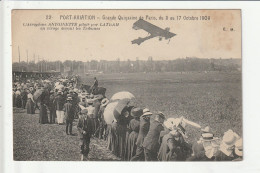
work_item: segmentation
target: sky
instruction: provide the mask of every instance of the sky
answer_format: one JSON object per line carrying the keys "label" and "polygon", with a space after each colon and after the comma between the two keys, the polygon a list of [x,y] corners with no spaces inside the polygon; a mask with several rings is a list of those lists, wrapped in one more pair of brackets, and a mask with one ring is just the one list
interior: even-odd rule
{"label": "sky", "polygon": [[[173,60],[179,58],[191,57],[206,58],[241,58],[241,10],[12,10],[12,52],[13,62],[19,62],[19,50],[20,52],[20,61],[27,61],[27,50],[29,62],[33,60],[35,55],[36,60],[41,60],[54,61],[58,60],[62,61],[69,60],[83,61],[98,60],[115,60],[119,58],[121,60],[134,60],[138,57],[141,60],[146,60],[151,56],[155,60]],[[147,40],[140,45],[132,44],[131,41],[140,37],[145,37],[149,34],[143,30],[136,30],[132,29],[133,23],[137,21],[135,17],[139,18],[141,15],[145,20],[163,29],[169,27],[171,32],[177,35],[169,40],[165,40],[159,41],[158,37]],[[62,23],[93,24],[97,24],[100,30],[83,30],[83,26],[80,30],[61,30],[61,26],[58,31],[50,30],[40,30],[40,27],[28,26],[30,24],[38,24],[40,23],[48,25],[51,23]],[[95,19],[83,18],[85,19],[73,19],[74,15],[80,15],[95,16]],[[114,24],[118,22],[119,26],[99,26],[107,23]],[[210,20],[199,20],[201,16],[209,16]],[[119,16],[128,18],[128,20],[119,20]],[[160,15],[164,20],[159,20]],[[51,16],[51,18],[46,18],[46,16]],[[168,15],[168,20],[165,19]]]}

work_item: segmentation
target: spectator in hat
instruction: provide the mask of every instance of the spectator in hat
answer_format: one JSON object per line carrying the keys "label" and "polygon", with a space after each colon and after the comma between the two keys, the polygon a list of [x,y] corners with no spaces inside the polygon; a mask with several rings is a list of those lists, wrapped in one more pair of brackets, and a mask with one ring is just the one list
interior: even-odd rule
{"label": "spectator in hat", "polygon": [[27,101],[27,96],[28,92],[27,94],[26,89],[22,89],[21,92],[22,108],[25,109]]}
{"label": "spectator in hat", "polygon": [[50,94],[49,106],[50,114],[50,119],[49,117],[50,121],[50,122],[48,123],[53,124],[55,123],[56,113],[54,102],[55,98],[54,91],[52,90],[51,89]]}
{"label": "spectator in hat", "polygon": [[210,132],[210,128],[208,126],[205,128],[200,130],[202,131],[201,138],[192,145],[192,152],[193,150],[192,156],[191,156],[186,160],[189,161],[212,161],[215,159],[215,155],[219,147],[219,138],[214,137],[214,135]]}
{"label": "spectator in hat", "polygon": [[131,159],[131,161],[143,161],[145,160],[144,156],[144,152],[143,143],[144,139],[146,136],[149,130],[150,124],[150,118],[152,115],[152,113],[148,110],[150,109],[145,108],[144,110],[143,108],[143,113],[140,118],[140,124],[139,131],[136,143],[137,146],[136,153]]}
{"label": "spectator in hat", "polygon": [[[186,143],[184,139],[183,134],[180,128],[178,128],[178,125],[172,121],[172,118],[170,118],[165,121],[164,124],[166,130],[167,128],[168,133],[163,136],[161,145],[159,151],[158,156],[158,160],[163,161],[182,161],[186,160],[187,156],[187,151],[191,150],[191,146]],[[164,131],[165,133],[167,132],[165,131]]]}
{"label": "spectator in hat", "polygon": [[67,103],[64,104],[64,112],[66,123],[66,134],[68,135],[72,135],[72,124],[74,119],[74,115],[72,101],[72,97],[68,97],[67,99]]}
{"label": "spectator in hat", "polygon": [[22,101],[20,89],[18,89],[15,93],[15,103],[17,108],[22,108]]}
{"label": "spectator in hat", "polygon": [[95,116],[94,117],[95,111],[95,107],[93,106],[93,102],[94,103],[92,99],[89,99],[88,102],[87,111],[88,109],[88,116],[90,117],[92,124],[93,130],[95,133],[97,126],[97,124]]}
{"label": "spectator in hat", "polygon": [[91,121],[91,117],[88,115],[88,111],[89,110],[85,109],[81,111],[82,116],[79,117],[79,119],[77,127],[78,129],[81,142],[81,160],[87,160],[88,155],[89,151],[90,138],[91,138],[94,132],[93,127],[93,125]]}
{"label": "spectator in hat", "polygon": [[91,93],[95,93],[94,92],[98,87],[98,81],[96,77],[94,77],[94,83],[91,87]]}
{"label": "spectator in hat", "polygon": [[164,130],[162,123],[163,123],[165,119],[165,115],[161,112],[157,114],[154,119],[151,119],[150,124],[149,130],[147,135],[144,139],[143,145],[144,149],[145,161],[155,161],[157,160],[157,156],[160,145],[159,147],[159,140],[160,132]]}
{"label": "spectator in hat", "polygon": [[237,134],[230,129],[224,133],[221,144],[220,145],[219,151],[216,154],[215,160],[218,161],[231,161],[237,158],[238,157],[235,152],[235,146],[236,142],[241,138]]}
{"label": "spectator in hat", "polygon": [[40,124],[44,124],[48,123],[48,118],[47,107],[46,103],[47,104],[44,100],[40,100],[40,109],[39,118],[39,122]]}
{"label": "spectator in hat", "polygon": [[62,90],[59,90],[57,95],[55,99],[54,100],[54,104],[56,112],[57,118],[57,122],[59,125],[64,123],[64,112],[63,110],[65,101],[64,103],[64,97],[62,95]]}
{"label": "spectator in hat", "polygon": [[240,139],[236,141],[235,145],[235,149],[234,154],[235,152],[236,158],[232,161],[242,161],[243,157],[243,142],[241,137]]}
{"label": "spectator in hat", "polygon": [[106,141],[107,135],[107,125],[104,119],[104,111],[106,107],[109,102],[110,101],[106,98],[105,98],[103,99],[102,99],[100,108],[98,114],[98,118],[100,123],[99,128],[99,139],[103,139],[103,137]]}
{"label": "spectator in hat", "polygon": [[79,104],[85,107],[87,107],[86,98],[84,96],[81,100],[81,102]]}
{"label": "spectator in hat", "polygon": [[143,113],[143,110],[140,108],[133,108],[131,111],[131,115],[135,118],[131,120],[129,124],[130,133],[128,138],[127,139],[126,157],[125,160],[131,160],[132,157],[135,156],[137,147],[136,143],[140,127],[140,117]]}
{"label": "spectator in hat", "polygon": [[101,102],[103,98],[103,96],[101,95],[96,95],[98,96],[94,99],[94,103],[93,104],[95,108],[94,115],[94,119],[96,126],[95,135],[94,133],[95,137],[97,137],[99,136],[99,126],[100,124],[98,114],[101,106]]}
{"label": "spectator in hat", "polygon": [[34,107],[35,102],[33,98],[33,95],[32,94],[28,89],[27,102],[26,104],[27,114],[34,114],[35,112],[35,105]]}

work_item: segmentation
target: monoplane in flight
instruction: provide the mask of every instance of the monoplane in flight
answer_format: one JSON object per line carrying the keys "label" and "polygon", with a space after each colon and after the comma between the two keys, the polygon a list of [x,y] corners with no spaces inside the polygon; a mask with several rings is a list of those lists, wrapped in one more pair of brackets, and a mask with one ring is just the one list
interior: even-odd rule
{"label": "monoplane in flight", "polygon": [[132,44],[136,44],[140,45],[143,42],[147,40],[155,37],[159,37],[159,41],[163,40],[162,39],[162,38],[166,38],[164,39],[167,40],[171,38],[177,34],[175,34],[171,32],[169,32],[170,28],[163,29],[152,24],[142,19],[140,19],[133,24],[133,29],[137,30],[142,29],[149,33],[149,35],[148,36],[143,38],[139,37],[139,38],[132,41]]}

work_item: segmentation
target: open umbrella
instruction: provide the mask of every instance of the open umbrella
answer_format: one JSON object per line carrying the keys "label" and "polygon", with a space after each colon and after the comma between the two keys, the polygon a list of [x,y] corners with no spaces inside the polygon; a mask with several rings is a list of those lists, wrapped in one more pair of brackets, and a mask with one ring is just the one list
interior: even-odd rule
{"label": "open umbrella", "polygon": [[104,119],[107,124],[112,124],[113,120],[115,119],[114,114],[115,107],[118,105],[118,101],[114,101],[114,102],[109,103],[106,107],[104,111]]}
{"label": "open umbrella", "polygon": [[136,97],[131,93],[127,91],[123,91],[121,92],[115,93],[111,98],[110,100],[113,101],[113,100],[117,100],[130,99],[130,100]]}
{"label": "open umbrella", "polygon": [[120,100],[114,101],[112,102],[107,105],[104,111],[104,119],[107,124],[111,124],[114,119],[118,120],[118,118],[122,115],[122,111],[128,106],[129,100],[130,99],[122,99],[124,100]]}

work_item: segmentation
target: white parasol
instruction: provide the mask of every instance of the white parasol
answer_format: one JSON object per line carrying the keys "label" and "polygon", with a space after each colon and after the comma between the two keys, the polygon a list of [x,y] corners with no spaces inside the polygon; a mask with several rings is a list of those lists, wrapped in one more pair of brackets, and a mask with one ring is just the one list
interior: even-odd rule
{"label": "white parasol", "polygon": [[104,119],[107,124],[112,124],[113,120],[115,119],[114,115],[114,111],[119,102],[120,101],[115,101],[110,103],[106,106],[106,107],[104,111]]}
{"label": "white parasol", "polygon": [[130,99],[130,100],[136,97],[131,93],[127,91],[123,91],[121,92],[115,93],[111,98],[110,100],[112,101],[117,100]]}

